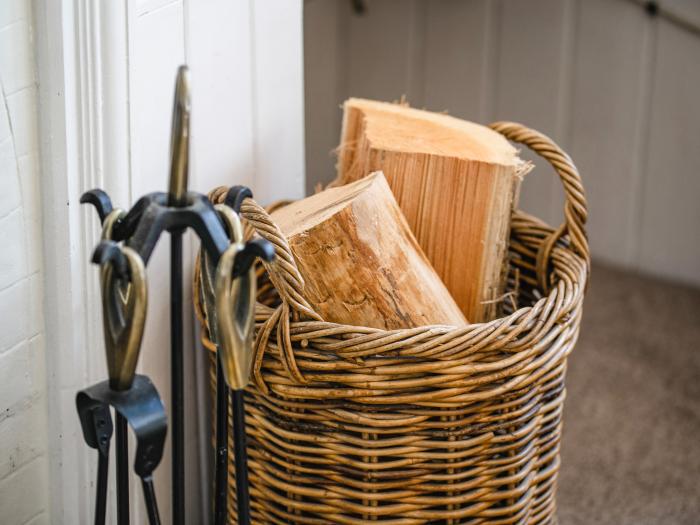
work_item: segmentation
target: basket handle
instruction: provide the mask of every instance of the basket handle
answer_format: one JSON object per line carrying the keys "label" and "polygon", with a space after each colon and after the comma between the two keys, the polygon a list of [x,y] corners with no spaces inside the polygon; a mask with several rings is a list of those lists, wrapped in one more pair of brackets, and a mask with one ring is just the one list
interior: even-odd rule
{"label": "basket handle", "polygon": [[588,213],[585,192],[580,175],[571,158],[549,137],[539,132],[518,123],[502,121],[490,124],[490,127],[512,141],[523,144],[535,153],[549,162],[561,179],[565,191],[564,222],[546,238],[538,250],[536,267],[538,283],[543,290],[548,290],[549,261],[552,249],[556,243],[563,235],[568,233],[573,250],[583,258],[588,268],[590,268],[590,251],[585,227]]}
{"label": "basket handle", "polygon": [[[313,309],[304,296],[304,281],[298,269],[287,240],[266,209],[259,205],[254,199],[248,197],[243,200],[240,210],[240,215],[246,222],[247,237],[254,232],[270,242],[274,247],[276,257],[271,263],[263,262],[272,283],[282,299],[287,303],[292,310],[310,319],[317,320],[323,320]],[[215,203],[221,202],[225,197],[228,187],[219,187],[212,191],[209,195],[211,201]]]}

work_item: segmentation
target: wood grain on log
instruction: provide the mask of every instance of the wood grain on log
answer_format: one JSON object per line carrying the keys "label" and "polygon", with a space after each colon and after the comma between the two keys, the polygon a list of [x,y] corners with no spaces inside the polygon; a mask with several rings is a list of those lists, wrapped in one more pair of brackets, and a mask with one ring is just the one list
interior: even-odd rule
{"label": "wood grain on log", "polygon": [[354,183],[326,190],[275,211],[271,217],[285,235],[305,283],[304,295],[324,320],[345,324],[391,329],[437,324],[448,325],[464,325],[466,320],[419,246],[381,173],[375,173]]}

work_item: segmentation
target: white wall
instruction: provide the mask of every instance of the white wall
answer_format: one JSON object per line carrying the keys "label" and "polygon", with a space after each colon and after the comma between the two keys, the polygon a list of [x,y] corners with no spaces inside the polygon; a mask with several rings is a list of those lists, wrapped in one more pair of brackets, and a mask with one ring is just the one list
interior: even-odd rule
{"label": "white wall", "polygon": [[[551,136],[570,153],[580,169],[587,190],[590,212],[589,229],[592,254],[598,259],[700,286],[700,244],[697,229],[700,224],[700,179],[697,175],[700,167],[700,68],[699,3],[680,0],[661,0],[661,9],[676,15],[681,22],[649,16],[635,0],[366,0],[366,13],[354,14],[350,1],[305,0],[305,28],[307,151],[307,190],[333,177],[334,159],[329,152],[338,145],[341,111],[337,108],[348,95],[395,100],[406,94],[412,105],[441,111],[482,123],[500,120],[518,120]],[[520,206],[553,224],[561,222],[562,192],[550,169],[539,169],[529,175],[523,186]]]}
{"label": "white wall", "polygon": [[34,31],[30,0],[4,0],[0,4],[0,238],[2,244],[0,251],[0,522],[9,525],[48,523],[49,500],[44,325],[42,313],[42,248],[38,150],[37,91],[33,39]]}
{"label": "white wall", "polygon": [[[190,65],[193,95],[190,189],[205,192],[218,185],[248,184],[262,202],[303,194],[303,64],[301,33],[302,15],[301,0],[127,0],[121,3],[104,0],[37,0],[39,78],[41,111],[45,258],[52,263],[46,267],[44,304],[47,336],[53,343],[48,355],[51,518],[53,523],[90,523],[93,517],[95,453],[84,445],[73,403],[76,390],[106,378],[96,269],[88,260],[100,233],[95,211],[77,203],[82,192],[95,187],[105,188],[118,206],[128,207],[145,192],[167,189],[172,98],[177,65]],[[211,454],[206,354],[196,343],[194,315],[190,315],[185,332],[187,475],[186,523],[207,523],[210,510],[208,465]],[[169,408],[169,304],[168,239],[163,236],[148,266],[149,308],[139,370],[151,377]],[[163,522],[170,523],[170,448],[156,473],[156,489]],[[132,481],[132,523],[146,522],[139,483]],[[197,243],[191,237],[185,265],[191,270]],[[110,518],[114,524],[114,490],[109,493]],[[186,297],[190,292],[190,275],[186,273]]]}

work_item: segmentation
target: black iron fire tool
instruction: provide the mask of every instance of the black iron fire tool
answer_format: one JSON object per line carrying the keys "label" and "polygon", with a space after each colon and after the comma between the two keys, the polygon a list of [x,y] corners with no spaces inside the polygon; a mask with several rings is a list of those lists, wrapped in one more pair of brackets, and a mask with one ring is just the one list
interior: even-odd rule
{"label": "black iron fire tool", "polygon": [[[243,230],[237,213],[244,198],[253,196],[247,187],[237,186],[228,192],[225,204],[215,206],[233,242],[215,266],[206,252],[202,249],[201,258],[203,303],[212,340],[217,344],[217,376],[219,384],[227,384],[230,389],[233,420],[237,499],[238,523],[247,524],[250,520],[245,433],[241,431],[245,426],[244,398],[243,391],[248,382],[252,360],[252,337],[254,328],[255,280],[253,263],[256,256],[271,260],[264,252],[265,244],[257,246],[255,241],[243,244]],[[217,469],[214,524],[225,523],[227,498],[226,487],[226,469]],[[225,389],[219,388],[217,392],[217,433],[227,414]],[[226,449],[217,449],[217,463],[225,459]]]}
{"label": "black iron fire tool", "polygon": [[[109,387],[116,392],[127,391],[131,388],[139,355],[146,315],[147,299],[147,291],[145,269],[143,262],[136,252],[128,248],[121,249],[114,241],[106,240],[110,237],[114,223],[122,214],[121,210],[112,210],[103,223],[103,239],[93,254],[93,262],[100,265],[101,288],[103,308],[103,328],[109,376]],[[129,524],[128,424],[121,411],[115,410],[117,481],[117,517],[120,524]]]}
{"label": "black iron fire tool", "polygon": [[[85,440],[93,448],[100,447],[100,462],[98,466],[98,479],[95,524],[102,525],[105,521],[109,440],[112,422],[109,407],[113,407],[117,416],[122,418],[131,427],[136,439],[136,449],[134,463],[134,470],[141,479],[149,525],[161,525],[153,484],[153,472],[161,460],[167,431],[167,418],[164,407],[155,387],[147,376],[135,375],[131,386],[128,390],[116,391],[111,388],[109,380],[101,382],[79,392],[76,399],[76,403]],[[117,524],[128,522],[128,515],[120,517],[118,508]]]}
{"label": "black iron fire tool", "polygon": [[[250,525],[249,495],[245,423],[244,390],[249,381],[253,355],[254,316],[256,295],[256,278],[253,264],[247,264],[247,269],[234,278],[234,266],[239,255],[244,254],[243,231],[238,214],[224,204],[217,207],[227,226],[233,243],[220,258],[217,268],[214,286],[216,297],[216,321],[218,325],[219,352],[226,383],[231,390],[233,421],[238,523],[242,525]],[[234,205],[238,212],[243,198]]]}
{"label": "black iron fire tool", "polygon": [[113,431],[112,419],[108,406],[98,403],[93,406],[84,408],[78,407],[84,438],[87,444],[98,451],[98,465],[96,481],[96,496],[94,525],[105,525],[106,511],[107,491],[110,441]]}
{"label": "black iron fire tool", "polygon": [[[173,425],[175,429],[173,443],[173,512],[175,524],[181,524],[184,520],[184,446],[182,407],[182,379],[181,364],[182,318],[182,291],[181,234],[190,226],[200,238],[204,251],[215,266],[230,244],[229,238],[217,213],[208,199],[202,195],[187,191],[187,167],[189,128],[189,99],[186,67],[179,68],[176,89],[171,158],[172,162],[169,193],[154,192],[143,197],[125,214],[114,215],[114,221],[110,229],[110,238],[126,245],[139,255],[146,265],[161,234],[167,230],[173,237],[171,248],[171,283],[173,290],[171,297],[171,339],[173,358]],[[220,519],[225,519],[226,497],[226,474],[228,453],[226,417],[218,417],[216,443],[217,457],[215,476],[216,505]],[[236,252],[232,266],[232,279],[250,271],[256,257],[270,261],[274,256],[274,246],[261,239],[253,239]],[[236,468],[246,468],[243,392],[233,393],[234,409]],[[82,195],[81,202],[93,204],[103,222],[113,212],[110,198],[101,190],[92,190]],[[227,414],[227,387],[222,372],[217,374],[217,414]],[[237,480],[237,487],[242,484],[243,497],[238,500],[239,511],[248,514],[247,470]]]}
{"label": "black iron fire tool", "polygon": [[[172,450],[172,483],[173,517],[176,524],[184,523],[185,510],[184,401],[183,326],[182,238],[185,227],[171,229],[171,277],[170,288],[171,324],[170,328],[171,358],[171,400],[173,429]],[[178,69],[174,99],[171,138],[171,167],[168,198],[168,206],[175,208],[181,208],[187,206],[187,191],[189,148],[190,102],[188,70],[184,65]]]}
{"label": "black iron fire tool", "polygon": [[99,264],[103,315],[103,327],[109,379],[79,392],[76,401],[86,443],[100,452],[98,467],[95,524],[103,524],[105,519],[109,443],[112,433],[112,422],[109,407],[114,406],[116,416],[117,504],[117,520],[120,525],[129,523],[129,494],[127,428],[130,423],[138,440],[134,469],[142,480],[149,520],[152,525],[160,522],[152,484],[152,471],[160,461],[168,422],[160,397],[148,378],[135,375],[146,316],[147,294],[145,267],[139,255],[133,250],[109,240],[115,223],[124,213],[120,210],[112,210],[106,193],[101,201],[105,211],[103,223],[102,240],[93,254],[93,262]]}

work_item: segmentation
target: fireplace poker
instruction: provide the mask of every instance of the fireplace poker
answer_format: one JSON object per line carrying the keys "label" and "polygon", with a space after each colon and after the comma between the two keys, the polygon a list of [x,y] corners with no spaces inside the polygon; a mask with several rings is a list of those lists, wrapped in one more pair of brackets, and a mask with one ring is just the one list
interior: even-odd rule
{"label": "fireplace poker", "polygon": [[[173,435],[172,442],[172,460],[173,464],[172,489],[174,523],[180,525],[184,523],[185,509],[185,497],[184,484],[185,480],[184,433],[184,374],[183,351],[183,325],[182,238],[185,227],[171,230],[171,294],[170,298],[171,314],[170,333],[171,341],[171,398]],[[187,195],[190,125],[190,99],[189,74],[186,66],[180,66],[177,73],[174,100],[171,139],[171,163],[168,198],[168,206],[179,208],[187,206]]]}

